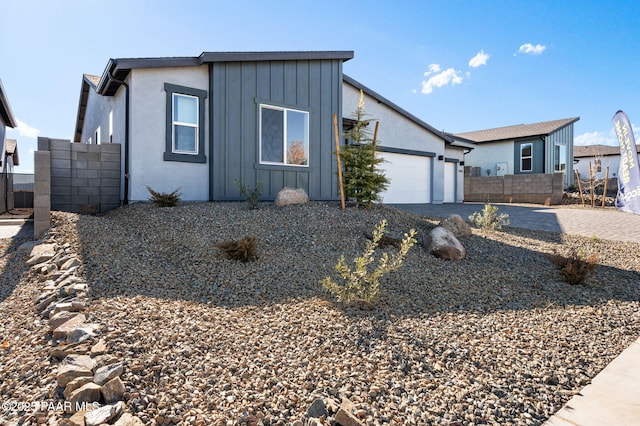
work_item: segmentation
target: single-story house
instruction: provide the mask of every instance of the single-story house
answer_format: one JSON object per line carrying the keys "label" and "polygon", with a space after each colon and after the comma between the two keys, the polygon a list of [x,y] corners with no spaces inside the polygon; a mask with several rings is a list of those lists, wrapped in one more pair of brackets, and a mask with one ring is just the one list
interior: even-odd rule
{"label": "single-story house", "polygon": [[[609,178],[617,178],[620,164],[620,146],[593,145],[587,146],[574,146],[574,170],[578,170],[581,180],[588,180],[590,177],[590,162],[596,179],[604,179],[606,176],[606,169],[609,168]],[[636,149],[640,154],[640,145]]]}
{"label": "single-story house", "polygon": [[573,182],[573,173],[566,173],[573,163],[573,143],[574,135],[573,124],[578,121],[580,117],[573,117],[564,119],[528,124],[522,124],[455,134],[451,136],[456,140],[470,142],[475,145],[475,149],[466,154],[464,160],[466,165],[476,168],[482,176],[498,176],[509,175],[565,172],[565,187],[571,186]]}
{"label": "single-story house", "polygon": [[[149,199],[148,186],[163,193],[179,189],[185,201],[242,200],[237,182],[254,187],[258,182],[263,186],[263,199],[273,199],[283,187],[303,188],[313,200],[339,200],[334,136],[333,115],[338,118],[339,134],[343,134],[343,118],[348,118],[355,109],[354,98],[362,89],[368,98],[367,112],[381,120],[381,149],[391,184],[385,195],[385,202],[429,202],[462,201],[462,175],[458,167],[469,144],[455,141],[343,74],[343,63],[353,58],[353,51],[318,51],[314,52],[205,52],[196,57],[110,59],[101,76],[83,75],[74,138],[77,143],[120,143],[122,160],[121,198],[123,203]],[[420,173],[401,174],[408,167]]]}

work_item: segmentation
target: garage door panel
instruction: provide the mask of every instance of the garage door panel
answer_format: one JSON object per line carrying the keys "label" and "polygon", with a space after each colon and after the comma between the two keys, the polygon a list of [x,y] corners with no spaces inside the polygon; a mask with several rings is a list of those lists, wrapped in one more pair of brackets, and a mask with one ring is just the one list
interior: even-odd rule
{"label": "garage door panel", "polygon": [[430,167],[430,158],[426,157],[402,154],[390,153],[378,153],[386,162],[381,164],[380,167],[384,172],[390,183],[386,191],[381,194],[382,202],[389,204],[424,203],[429,203],[431,200],[430,190],[431,186],[430,178],[431,174]]}

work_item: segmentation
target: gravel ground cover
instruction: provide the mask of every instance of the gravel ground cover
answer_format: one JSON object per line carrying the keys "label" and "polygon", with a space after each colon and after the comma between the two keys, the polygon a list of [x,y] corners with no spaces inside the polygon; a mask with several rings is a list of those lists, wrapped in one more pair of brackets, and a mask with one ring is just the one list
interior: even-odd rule
{"label": "gravel ground cover", "polygon": [[[414,227],[423,235],[438,222],[388,207],[340,210],[336,203],[313,203],[279,208],[267,202],[257,210],[249,210],[246,203],[186,203],[174,208],[159,208],[143,202],[96,217],[54,212],[54,235],[62,241],[70,243],[81,256],[92,299],[88,315],[105,326],[103,334],[114,357],[124,360],[127,407],[147,424],[235,424],[253,414],[265,424],[289,424],[300,419],[315,398],[353,401],[364,424],[541,424],[640,335],[640,245],[509,228],[491,234],[478,231],[460,239],[469,256],[458,263],[438,260],[417,244],[409,253],[403,267],[382,280],[382,299],[372,311],[340,305],[319,284],[343,254],[349,260],[360,253],[376,223],[387,218],[389,234],[399,236]],[[12,340],[12,351],[0,351],[0,395],[9,401],[56,398],[44,330],[33,308],[34,286],[28,279],[14,240],[1,242],[0,342]],[[542,253],[567,253],[572,247],[600,255],[599,267],[583,286],[563,284],[559,274]],[[215,244],[250,235],[257,236],[259,259],[245,263],[226,259]]]}

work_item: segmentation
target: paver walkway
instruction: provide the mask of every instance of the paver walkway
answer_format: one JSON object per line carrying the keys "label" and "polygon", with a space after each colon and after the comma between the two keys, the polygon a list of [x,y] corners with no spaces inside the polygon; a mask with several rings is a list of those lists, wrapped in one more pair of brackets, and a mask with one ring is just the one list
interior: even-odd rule
{"label": "paver walkway", "polygon": [[[543,426],[595,426],[610,425],[625,426],[640,425],[640,337],[595,377],[592,382],[571,399],[567,404],[547,421]],[[602,239],[640,243],[640,216],[612,209],[588,208],[549,207],[530,205],[494,204],[499,208],[499,213],[509,214],[511,226],[522,228],[565,233],[590,237],[594,236]],[[483,210],[483,203],[465,203],[459,204],[424,205],[396,205],[396,207],[422,215],[443,218],[451,214],[458,214],[465,219],[474,212]]]}

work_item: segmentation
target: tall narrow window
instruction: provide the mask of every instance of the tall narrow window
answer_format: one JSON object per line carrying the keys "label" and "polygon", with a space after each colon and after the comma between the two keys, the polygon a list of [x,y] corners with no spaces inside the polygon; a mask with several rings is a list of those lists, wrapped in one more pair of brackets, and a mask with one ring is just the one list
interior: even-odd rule
{"label": "tall narrow window", "polygon": [[554,171],[562,171],[566,170],[566,154],[567,150],[565,145],[554,145]]}
{"label": "tall narrow window", "polygon": [[521,152],[520,159],[520,172],[528,172],[532,171],[533,156],[532,143],[525,143],[527,144],[522,144],[520,148]]}
{"label": "tall narrow window", "polygon": [[167,94],[166,113],[166,147],[164,155],[164,161],[178,161],[204,163],[206,159],[204,152],[204,139],[205,105],[206,91],[165,83],[165,90]]}
{"label": "tall narrow window", "polygon": [[299,166],[309,166],[309,112],[271,106],[260,105],[260,163],[275,164],[281,164]]}
{"label": "tall narrow window", "polygon": [[101,143],[101,130],[99,126],[96,130],[94,136],[96,145]]}

